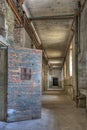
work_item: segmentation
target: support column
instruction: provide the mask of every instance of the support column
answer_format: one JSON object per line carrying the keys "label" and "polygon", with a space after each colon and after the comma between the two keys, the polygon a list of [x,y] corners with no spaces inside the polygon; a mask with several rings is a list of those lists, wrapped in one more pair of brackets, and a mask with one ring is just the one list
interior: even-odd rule
{"label": "support column", "polygon": [[79,93],[79,89],[78,86],[79,88],[78,83],[78,56],[80,49],[80,45],[79,47],[80,43],[79,45],[80,41],[80,11],[81,5],[80,7],[80,2],[78,2],[78,6],[77,13],[75,21],[75,70],[76,74],[75,72],[76,76],[76,107],[78,107],[78,99]]}

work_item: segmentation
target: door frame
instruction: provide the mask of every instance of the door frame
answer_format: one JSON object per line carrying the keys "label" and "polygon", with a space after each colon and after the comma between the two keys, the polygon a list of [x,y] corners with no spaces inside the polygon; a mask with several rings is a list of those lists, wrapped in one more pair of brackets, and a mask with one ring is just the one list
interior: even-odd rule
{"label": "door frame", "polygon": [[4,85],[4,91],[5,89],[4,93],[5,91],[4,96],[4,111],[3,109],[4,113],[3,121],[7,121],[7,96],[8,92],[7,94],[8,84],[8,77],[7,79],[8,71],[8,54],[7,56],[8,52],[8,46],[5,42],[4,40],[3,43],[1,37],[0,39],[0,50],[5,50],[4,53],[4,61],[5,65],[4,65],[6,69],[5,72],[7,73],[4,73],[4,82],[5,80]]}

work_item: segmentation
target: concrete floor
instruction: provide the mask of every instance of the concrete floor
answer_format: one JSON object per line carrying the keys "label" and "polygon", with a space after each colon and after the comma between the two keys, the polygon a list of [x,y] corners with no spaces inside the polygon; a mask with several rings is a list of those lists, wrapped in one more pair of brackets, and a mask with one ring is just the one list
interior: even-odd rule
{"label": "concrete floor", "polygon": [[78,108],[78,110],[75,106],[75,104],[68,96],[64,95],[54,96],[56,95],[44,95],[42,101],[43,101],[42,118],[37,120],[30,121],[30,120],[18,122],[10,123],[6,123],[0,122],[0,130],[87,130],[87,114],[85,113],[85,109]]}

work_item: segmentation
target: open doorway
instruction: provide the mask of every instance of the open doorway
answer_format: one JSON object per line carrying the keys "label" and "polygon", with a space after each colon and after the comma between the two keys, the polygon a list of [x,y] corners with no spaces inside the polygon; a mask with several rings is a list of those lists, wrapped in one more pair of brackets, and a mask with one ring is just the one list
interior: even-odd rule
{"label": "open doorway", "polygon": [[6,119],[7,111],[6,113],[7,109],[7,104],[6,106],[7,98],[7,46],[1,42],[0,43],[0,120],[2,121],[6,120]]}
{"label": "open doorway", "polygon": [[48,75],[48,90],[63,90],[62,79],[62,69],[55,68],[51,68],[50,70],[49,68]]}
{"label": "open doorway", "polygon": [[58,78],[57,77],[53,77],[53,86],[58,86],[59,85],[58,80]]}

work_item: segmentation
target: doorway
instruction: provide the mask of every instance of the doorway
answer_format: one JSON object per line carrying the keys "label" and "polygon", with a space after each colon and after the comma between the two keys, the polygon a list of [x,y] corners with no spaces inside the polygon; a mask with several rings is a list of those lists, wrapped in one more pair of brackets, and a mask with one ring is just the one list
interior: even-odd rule
{"label": "doorway", "polygon": [[7,46],[1,42],[0,43],[0,119],[1,121],[5,121],[6,119],[7,111],[6,113],[7,109],[7,104],[6,106],[7,100]]}
{"label": "doorway", "polygon": [[58,86],[59,85],[58,82],[58,78],[57,77],[53,77],[53,86]]}

